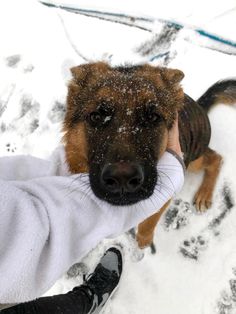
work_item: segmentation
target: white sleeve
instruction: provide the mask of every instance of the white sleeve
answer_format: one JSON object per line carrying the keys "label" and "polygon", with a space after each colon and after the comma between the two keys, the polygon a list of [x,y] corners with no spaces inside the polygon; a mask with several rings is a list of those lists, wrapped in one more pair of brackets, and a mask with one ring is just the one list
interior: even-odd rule
{"label": "white sleeve", "polygon": [[169,153],[165,153],[157,166],[161,171],[155,193],[148,199],[131,206],[113,206],[96,198],[90,189],[88,175],[81,175],[65,177],[43,177],[25,181],[6,181],[0,180],[0,296],[0,303],[15,303],[29,300],[38,297],[48,290],[63,273],[74,263],[78,261],[100,242],[104,238],[127,230],[155,212],[181,188],[184,176],[182,166],[176,158]]}
{"label": "white sleeve", "polygon": [[152,196],[146,200],[144,200],[132,206],[120,207],[119,211],[119,215],[113,215],[113,222],[115,226],[113,236],[115,236],[137,225],[144,220],[160,210],[163,205],[180,191],[184,183],[185,170],[185,166],[182,159],[171,152],[166,151],[162,157],[159,161],[157,165],[157,175],[158,173],[157,183]]}
{"label": "white sleeve", "polygon": [[56,175],[56,165],[53,161],[45,160],[35,157],[27,155],[18,155],[16,156],[0,157],[0,179],[7,180],[28,180],[33,178],[45,176]]}

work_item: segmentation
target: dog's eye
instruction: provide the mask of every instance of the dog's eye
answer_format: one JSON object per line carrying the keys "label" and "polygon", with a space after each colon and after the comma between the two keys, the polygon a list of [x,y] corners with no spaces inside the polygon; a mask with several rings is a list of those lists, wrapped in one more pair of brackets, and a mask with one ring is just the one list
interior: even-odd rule
{"label": "dog's eye", "polygon": [[161,116],[156,112],[156,106],[154,105],[148,105],[144,110],[143,114],[141,116],[141,124],[144,126],[156,125],[157,124],[163,120]]}
{"label": "dog's eye", "polygon": [[113,113],[114,109],[113,108],[108,102],[103,101],[99,104],[98,109],[99,113],[105,116],[107,116]]}
{"label": "dog's eye", "polygon": [[152,113],[148,113],[146,117],[149,122],[155,123],[161,121],[161,119],[162,119],[160,115],[154,112],[150,112]]}
{"label": "dog's eye", "polygon": [[87,117],[87,121],[94,127],[103,127],[107,126],[112,119],[114,114],[114,109],[110,104],[105,102],[101,102],[97,107],[96,111],[91,112]]}
{"label": "dog's eye", "polygon": [[102,112],[100,110],[98,111],[97,111],[90,113],[88,117],[87,116],[87,121],[94,127],[103,127],[107,126],[112,119],[113,115],[108,113]]}
{"label": "dog's eye", "polygon": [[102,123],[103,118],[101,114],[98,112],[93,112],[92,113],[91,112],[89,116],[89,120],[93,125],[97,125],[101,123]]}

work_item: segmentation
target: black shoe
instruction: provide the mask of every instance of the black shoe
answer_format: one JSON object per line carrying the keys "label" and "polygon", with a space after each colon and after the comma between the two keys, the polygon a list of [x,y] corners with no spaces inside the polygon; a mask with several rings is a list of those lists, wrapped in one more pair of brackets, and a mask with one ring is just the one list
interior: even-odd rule
{"label": "black shoe", "polygon": [[118,248],[113,247],[108,249],[93,272],[88,278],[83,285],[76,287],[71,291],[65,294],[48,297],[44,297],[30,302],[20,304],[2,311],[1,313],[12,314],[38,314],[71,313],[80,313],[97,314],[103,309],[107,301],[115,291],[118,285],[122,271],[122,254]]}
{"label": "black shoe", "polygon": [[90,275],[82,286],[89,289],[92,293],[93,304],[90,309],[89,314],[96,314],[100,312],[103,308],[107,301],[113,294],[118,286],[120,279],[122,271],[122,255],[119,249],[114,247],[112,247],[107,250],[92,274]]}

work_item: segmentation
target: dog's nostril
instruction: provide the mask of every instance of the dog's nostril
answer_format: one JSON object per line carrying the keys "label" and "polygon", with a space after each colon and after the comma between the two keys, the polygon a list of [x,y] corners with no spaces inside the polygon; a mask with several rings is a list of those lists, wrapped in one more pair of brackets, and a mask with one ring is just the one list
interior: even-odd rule
{"label": "dog's nostril", "polygon": [[104,183],[105,183],[107,187],[114,188],[118,186],[119,184],[115,178],[106,178],[105,180],[104,178]]}
{"label": "dog's nostril", "polygon": [[120,188],[120,184],[119,180],[114,174],[112,165],[108,164],[106,165],[105,165],[102,171],[100,181],[102,186],[107,190],[113,193],[115,193],[119,192]]}
{"label": "dog's nostril", "polygon": [[131,179],[127,182],[127,186],[129,190],[134,190],[138,188],[142,183],[142,178],[140,177],[136,177]]}

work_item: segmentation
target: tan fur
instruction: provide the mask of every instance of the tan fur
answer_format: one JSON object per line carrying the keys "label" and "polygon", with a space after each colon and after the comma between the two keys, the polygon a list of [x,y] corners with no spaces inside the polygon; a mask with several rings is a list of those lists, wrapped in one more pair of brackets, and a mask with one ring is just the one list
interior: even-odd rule
{"label": "tan fur", "polygon": [[[142,77],[146,78],[150,81],[152,81],[159,91],[161,95],[163,90],[165,90],[165,95],[162,95],[162,100],[160,103],[160,107],[161,113],[167,120],[173,119],[175,116],[175,112],[179,110],[182,106],[183,102],[184,94],[183,90],[179,84],[179,82],[183,79],[184,75],[182,71],[175,69],[170,69],[159,67],[155,68],[149,65],[145,65],[136,73],[141,75]],[[169,109],[172,108],[172,110]]]}
{"label": "tan fur", "polygon": [[188,171],[195,172],[197,172],[203,169],[203,160],[204,158],[205,157],[201,156],[199,158],[190,163],[188,167]]}
{"label": "tan fur", "polygon": [[201,211],[203,211],[207,209],[211,206],[212,202],[212,197],[216,182],[221,167],[222,161],[222,157],[214,151],[209,148],[208,148],[205,154],[197,160],[191,163],[192,164],[189,169],[191,172],[191,169],[196,169],[196,165],[198,170],[204,170],[204,177],[200,187],[195,195],[194,200],[195,205],[196,203],[196,208]]}
{"label": "tan fur", "polygon": [[83,121],[76,126],[76,127],[72,129],[68,129],[63,139],[66,144],[65,148],[66,156],[66,157],[71,173],[85,173],[89,171],[88,167],[87,152],[88,146],[87,148],[87,143],[85,131],[85,127]]}
{"label": "tan fur", "polygon": [[[92,111],[96,110],[97,101],[110,101],[118,106],[126,105],[127,109],[132,110],[139,104],[156,103],[160,114],[166,119],[167,125],[171,126],[175,118],[176,112],[182,107],[184,95],[183,91],[179,83],[185,75],[179,70],[162,68],[145,65],[137,68],[128,80],[124,75],[117,70],[102,62],[87,64],[72,68],[71,70],[73,78],[69,85],[67,100],[67,110],[64,125],[64,140],[66,153],[66,157],[71,173],[89,172],[88,157],[88,149],[86,124],[83,118]],[[138,226],[138,237],[140,246],[144,246],[150,244],[153,239],[154,229],[161,215],[170,202],[168,202],[159,212],[146,220]],[[159,131],[162,133],[161,142],[158,142],[157,158],[161,157],[166,149],[168,138],[168,132],[166,127]],[[115,144],[119,145],[119,151],[128,150],[131,148],[125,146],[126,140],[129,136],[129,132],[121,132],[117,135]],[[101,78],[111,84],[99,87],[94,98],[94,102],[90,100],[89,96],[93,87],[100,83]],[[126,130],[133,131],[129,127],[129,120],[131,116],[126,115],[118,117],[122,121],[122,125]],[[150,82],[153,86],[155,90],[149,88],[145,88],[145,82]],[[72,122],[75,116],[78,116],[79,122],[74,126]],[[81,105],[86,98],[86,106]],[[156,88],[158,91],[159,98],[157,98]]]}
{"label": "tan fur", "polygon": [[[138,231],[136,235],[136,239],[140,248],[144,248],[151,245],[153,241],[154,233],[157,224],[161,216],[165,210],[169,205],[171,200],[170,200],[156,213],[138,225]],[[167,146],[168,138],[168,133],[167,130],[163,136],[163,141],[160,155],[162,156],[166,150]]]}
{"label": "tan fur", "polygon": [[169,205],[171,201],[170,199],[159,211],[145,220],[140,224],[138,226],[138,231],[136,237],[138,244],[140,248],[144,248],[148,246],[153,242],[154,232],[157,224],[161,216],[165,210]]}
{"label": "tan fur", "polygon": [[214,105],[220,104],[229,105],[235,104],[235,99],[234,97],[230,97],[230,95],[221,95],[217,96],[217,97],[215,101],[215,104]]}
{"label": "tan fur", "polygon": [[168,139],[168,131],[166,130],[164,130],[163,137],[163,139],[161,147],[160,156],[162,156],[166,150],[167,149]]}
{"label": "tan fur", "polygon": [[[199,189],[195,195],[194,200],[196,207],[199,211],[203,211],[210,207],[212,202],[212,197],[216,182],[220,169],[222,161],[222,157],[214,151],[208,148],[206,153],[202,156],[196,160],[190,163],[188,170],[192,172],[196,172],[204,169],[204,178],[202,183]],[[147,219],[138,226],[138,232],[136,238],[138,242],[139,247],[142,248],[148,246],[153,242],[154,232],[156,226],[161,216],[170,203],[170,200],[162,207],[160,211],[155,214]]]}
{"label": "tan fur", "polygon": [[[63,131],[65,132],[64,139],[67,162],[72,173],[89,172],[88,155],[89,148],[87,139],[89,133],[86,122],[86,116],[92,112],[97,110],[98,103],[106,102],[110,102],[114,104],[117,111],[116,117],[124,131],[119,131],[113,139],[112,144],[120,154],[125,156],[127,152],[131,152],[132,148],[129,142],[129,137],[134,131],[130,126],[132,123],[132,117],[134,111],[140,106],[151,103],[157,104],[157,112],[166,120],[166,126],[158,130],[160,137],[157,142],[155,155],[158,161],[166,149],[168,137],[168,130],[171,126],[176,116],[176,111],[181,110],[184,99],[184,93],[179,83],[185,75],[179,70],[160,67],[155,67],[148,65],[133,67],[131,71],[121,70],[114,68],[103,62],[96,63],[80,65],[71,69],[73,78],[69,85],[67,101],[67,109]],[[203,210],[211,205],[212,196],[216,181],[220,170],[222,159],[217,153],[208,148],[204,155],[189,164],[188,170],[195,172],[202,170],[204,171],[204,179],[198,191],[195,196],[195,202],[198,210]],[[155,214],[147,219],[138,226],[138,230],[137,239],[140,247],[150,245],[153,240],[155,226],[158,222],[162,214],[169,205],[169,201]],[[219,95],[215,103],[233,104],[234,100],[231,96]],[[108,134],[102,138],[103,142],[109,141],[110,136]],[[122,115],[119,106],[132,113],[129,116],[124,109]],[[99,137],[92,138],[94,143],[99,140],[100,135],[95,135]],[[139,134],[141,141],[145,141],[148,139]],[[102,80],[103,84],[99,85]]]}
{"label": "tan fur", "polygon": [[96,62],[98,63],[94,63],[86,64],[74,67],[71,70],[73,77],[74,82],[80,86],[83,86],[89,79],[89,84],[93,84],[97,82],[99,76],[103,76],[107,74],[107,72],[111,69],[108,64],[107,64],[103,62]]}

